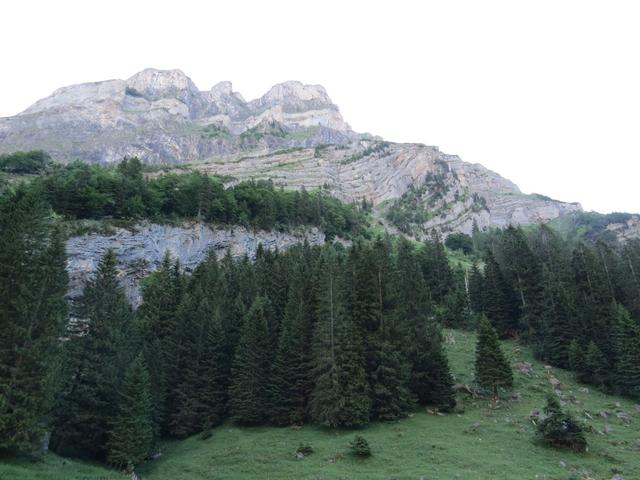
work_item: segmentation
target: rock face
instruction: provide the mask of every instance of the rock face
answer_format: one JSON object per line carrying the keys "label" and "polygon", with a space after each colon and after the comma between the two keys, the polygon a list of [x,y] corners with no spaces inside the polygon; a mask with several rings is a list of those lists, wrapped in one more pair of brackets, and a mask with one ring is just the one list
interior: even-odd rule
{"label": "rock face", "polygon": [[177,227],[173,226],[153,224],[141,224],[133,231],[117,228],[113,234],[107,235],[94,233],[70,238],[66,244],[68,258],[67,267],[70,278],[70,286],[69,297],[74,298],[80,297],[84,283],[95,271],[101,258],[108,249],[113,249],[116,254],[122,283],[133,305],[138,306],[142,300],[139,285],[140,280],[159,267],[166,252],[170,252],[172,259],[178,259],[184,271],[191,271],[204,260],[211,250],[220,258],[229,251],[233,257],[246,256],[253,259],[259,244],[268,249],[285,249],[293,245],[307,241],[311,245],[318,245],[324,243],[325,238],[323,233],[314,228],[296,234],[279,232],[251,231],[243,227],[238,227],[231,229],[213,229],[201,223],[192,223]]}
{"label": "rock face", "polygon": [[[79,159],[102,163],[116,162],[127,156],[136,156],[148,163],[178,164],[191,163],[193,168],[238,179],[267,178],[291,188],[325,188],[346,202],[366,199],[374,204],[378,213],[383,213],[391,202],[400,202],[415,189],[420,190],[419,204],[430,210],[431,215],[418,226],[424,231],[435,227],[445,233],[452,231],[470,232],[474,222],[480,227],[543,222],[568,212],[581,210],[580,205],[552,200],[542,196],[523,195],[514,184],[482,166],[465,163],[458,157],[441,153],[438,148],[416,144],[396,144],[353,132],[322,86],[291,81],[276,85],[260,98],[248,102],[225,81],[203,92],[180,70],[145,69],[126,80],[110,80],[61,88],[14,117],[0,119],[0,154],[19,150],[44,149],[61,162]],[[434,175],[441,176],[447,192],[436,191],[427,179]]]}

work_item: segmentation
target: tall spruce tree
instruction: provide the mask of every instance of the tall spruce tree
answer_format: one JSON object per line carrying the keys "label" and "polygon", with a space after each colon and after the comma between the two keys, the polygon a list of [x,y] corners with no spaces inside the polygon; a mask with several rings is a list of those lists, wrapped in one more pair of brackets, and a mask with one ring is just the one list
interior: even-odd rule
{"label": "tall spruce tree", "polygon": [[108,462],[116,467],[123,468],[131,471],[148,457],[154,444],[154,427],[151,382],[143,355],[139,354],[127,369],[120,391],[117,407],[117,411],[111,423],[108,444]]}
{"label": "tall spruce tree", "polygon": [[339,261],[335,252],[331,246],[325,246],[319,256],[315,270],[316,274],[315,280],[316,316],[317,320],[313,329],[312,350],[312,370],[315,381],[309,404],[311,417],[316,423],[331,427],[338,426],[337,410],[339,402],[336,353],[339,297],[339,287],[338,274],[340,267]]}
{"label": "tall spruce tree", "polygon": [[513,297],[513,293],[505,279],[498,263],[490,251],[485,255],[484,283],[483,298],[482,303],[484,312],[502,338],[513,336],[518,331],[518,324],[517,313],[514,308]]}
{"label": "tall spruce tree", "polygon": [[55,231],[46,207],[37,196],[19,187],[15,194],[0,197],[0,322],[2,333],[0,337],[0,449],[8,448],[30,450],[42,435],[46,426],[45,415],[51,407],[52,365],[56,364],[58,351],[58,340],[67,317],[66,294],[68,280],[65,268],[66,256],[61,236]]}
{"label": "tall spruce tree", "polygon": [[454,383],[450,371],[447,357],[443,347],[442,333],[439,327],[424,317],[420,323],[414,331],[413,342],[413,351],[411,357],[411,367],[410,386],[420,405],[432,405],[444,411],[451,411],[455,406],[455,392],[453,388]]}
{"label": "tall spruce tree", "polygon": [[492,389],[494,396],[497,396],[499,388],[511,388],[513,384],[513,374],[510,366],[500,346],[497,334],[491,323],[486,318],[482,318],[479,323],[478,330],[478,338],[476,348],[475,371],[475,378],[479,385]]}
{"label": "tall spruce tree", "polygon": [[106,457],[109,423],[116,413],[117,397],[123,374],[131,359],[131,310],[123,289],[118,285],[115,253],[109,249],[100,262],[95,278],[88,282],[79,303],[76,321],[70,325],[69,340],[65,343],[66,381],[57,406],[52,441],[53,447],[62,452],[72,451],[101,458]]}
{"label": "tall spruce tree", "polygon": [[272,359],[272,347],[267,324],[267,318],[268,300],[263,297],[257,297],[245,317],[242,335],[237,349],[232,371],[231,383],[229,391],[229,408],[232,420],[242,424],[259,424],[265,422],[269,416],[268,407],[269,398],[268,394],[269,370]]}

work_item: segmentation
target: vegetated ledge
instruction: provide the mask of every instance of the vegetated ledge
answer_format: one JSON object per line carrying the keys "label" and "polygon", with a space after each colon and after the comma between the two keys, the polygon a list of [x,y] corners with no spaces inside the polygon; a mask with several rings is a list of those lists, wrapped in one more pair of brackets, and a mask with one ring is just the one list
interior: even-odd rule
{"label": "vegetated ledge", "polygon": [[182,268],[186,271],[192,271],[212,251],[220,258],[228,253],[235,257],[247,255],[250,259],[254,258],[259,244],[266,249],[284,249],[307,241],[311,245],[322,245],[327,237],[318,227],[298,227],[285,231],[250,229],[244,226],[216,226],[194,221],[180,224],[164,224],[141,222],[126,228],[119,226],[111,226],[101,232],[93,231],[71,237],[66,240],[67,268],[70,278],[69,298],[74,299],[81,295],[83,286],[95,271],[101,258],[108,249],[113,249],[117,257],[121,281],[133,306],[137,307],[141,302],[140,281],[160,265],[166,252],[179,261]]}

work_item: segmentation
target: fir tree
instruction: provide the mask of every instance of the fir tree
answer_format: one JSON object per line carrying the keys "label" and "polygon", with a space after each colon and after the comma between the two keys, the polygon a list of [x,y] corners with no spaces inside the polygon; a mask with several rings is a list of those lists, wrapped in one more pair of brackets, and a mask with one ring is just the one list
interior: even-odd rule
{"label": "fir tree", "polygon": [[492,253],[488,252],[485,258],[484,285],[482,305],[483,305],[483,311],[494,326],[502,338],[513,336],[517,332],[518,326],[517,315],[514,310],[512,299],[512,293],[504,278],[500,268]]}
{"label": "fir tree", "polygon": [[569,345],[568,352],[568,358],[569,366],[574,373],[578,381],[583,382],[587,382],[589,378],[585,361],[585,355],[584,350],[580,343],[577,339],[573,339]]}
{"label": "fir tree", "polygon": [[29,451],[43,434],[46,425],[44,416],[51,407],[52,367],[57,362],[58,342],[67,314],[65,295],[68,281],[65,268],[66,258],[62,238],[54,229],[45,206],[38,198],[19,187],[16,193],[0,198],[0,322],[2,332],[0,336],[0,448],[12,448]]}
{"label": "fir tree", "polygon": [[442,344],[442,335],[440,329],[430,323],[425,319],[422,326],[416,330],[413,339],[413,351],[411,357],[412,362],[410,381],[411,390],[417,398],[419,405],[432,405],[444,411],[451,411],[455,406],[455,392],[453,388],[454,383],[450,371],[447,357]]}
{"label": "fir tree", "polygon": [[313,332],[312,355],[312,368],[315,384],[311,394],[310,403],[310,413],[313,420],[322,425],[333,427],[338,426],[338,419],[336,414],[339,399],[338,394],[337,361],[336,357],[339,292],[337,276],[340,264],[332,247],[325,246],[321,254],[316,267],[317,276],[315,281],[316,315],[317,319]]}
{"label": "fir tree", "polygon": [[511,368],[500,346],[498,338],[495,330],[485,317],[479,322],[478,333],[478,338],[476,347],[475,376],[476,380],[481,386],[491,388],[495,396],[497,396],[498,388],[511,388],[513,384],[513,376]]}
{"label": "fir tree", "polygon": [[62,452],[73,451],[103,458],[106,453],[107,435],[110,421],[116,413],[117,395],[124,372],[131,356],[131,310],[124,292],[117,280],[116,258],[113,251],[108,250],[100,262],[96,276],[85,287],[78,311],[78,320],[71,324],[65,353],[67,378],[56,409],[55,427],[52,438],[52,446]]}
{"label": "fir tree", "polygon": [[261,424],[270,416],[267,410],[268,399],[269,366],[271,362],[271,343],[268,330],[266,309],[268,301],[262,297],[257,297],[245,317],[243,331],[237,350],[232,370],[231,385],[229,391],[229,407],[231,416],[234,421],[244,424]]}
{"label": "fir tree", "polygon": [[624,307],[617,305],[617,323],[616,327],[617,333],[617,360],[615,366],[614,382],[618,392],[635,399],[640,399],[640,327],[631,318],[628,311]]}
{"label": "fir tree", "polygon": [[544,443],[554,447],[562,447],[571,449],[580,452],[586,451],[587,443],[582,429],[572,417],[562,411],[559,403],[555,396],[549,395],[547,399],[547,406],[543,409],[547,417],[538,424],[538,431]]}
{"label": "fir tree", "polygon": [[153,410],[150,378],[143,355],[139,354],[127,369],[120,391],[117,412],[110,428],[108,446],[108,462],[117,467],[132,470],[146,459],[150,453],[154,442]]}
{"label": "fir tree", "polygon": [[586,376],[585,380],[590,383],[600,388],[603,388],[607,386],[609,378],[609,366],[605,356],[595,342],[591,341],[588,345],[584,357],[584,361]]}

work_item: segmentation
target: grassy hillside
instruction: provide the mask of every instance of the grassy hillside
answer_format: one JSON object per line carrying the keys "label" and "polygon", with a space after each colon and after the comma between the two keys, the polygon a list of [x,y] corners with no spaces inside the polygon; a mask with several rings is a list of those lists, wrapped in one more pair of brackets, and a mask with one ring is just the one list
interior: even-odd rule
{"label": "grassy hillside", "polygon": [[[496,404],[489,400],[460,395],[460,412],[442,417],[421,409],[413,417],[398,422],[373,425],[360,432],[370,443],[374,456],[364,460],[353,458],[349,453],[348,444],[354,435],[354,431],[333,431],[309,426],[301,428],[239,428],[231,424],[218,427],[208,439],[193,438],[164,444],[162,457],[146,466],[141,472],[144,480],[257,479],[490,479],[529,479],[564,480],[609,479],[618,472],[626,479],[640,478],[640,407],[629,401],[600,393],[576,384],[569,373],[556,369],[545,369],[543,364],[534,361],[527,350],[507,342],[505,346],[513,363],[530,362],[533,370],[527,374],[515,368],[514,399]],[[534,426],[529,419],[531,410],[541,409],[552,378],[557,378],[561,383],[559,391],[566,403],[565,408],[586,424],[589,452],[582,454],[547,448],[534,441]],[[0,463],[0,479],[79,480],[109,480],[123,478],[114,471],[68,461],[49,455],[42,462],[32,463],[16,460]],[[459,384],[472,382],[474,334],[450,330],[447,346],[453,371]],[[312,444],[316,453],[303,459],[296,459],[295,451],[300,442]]]}

